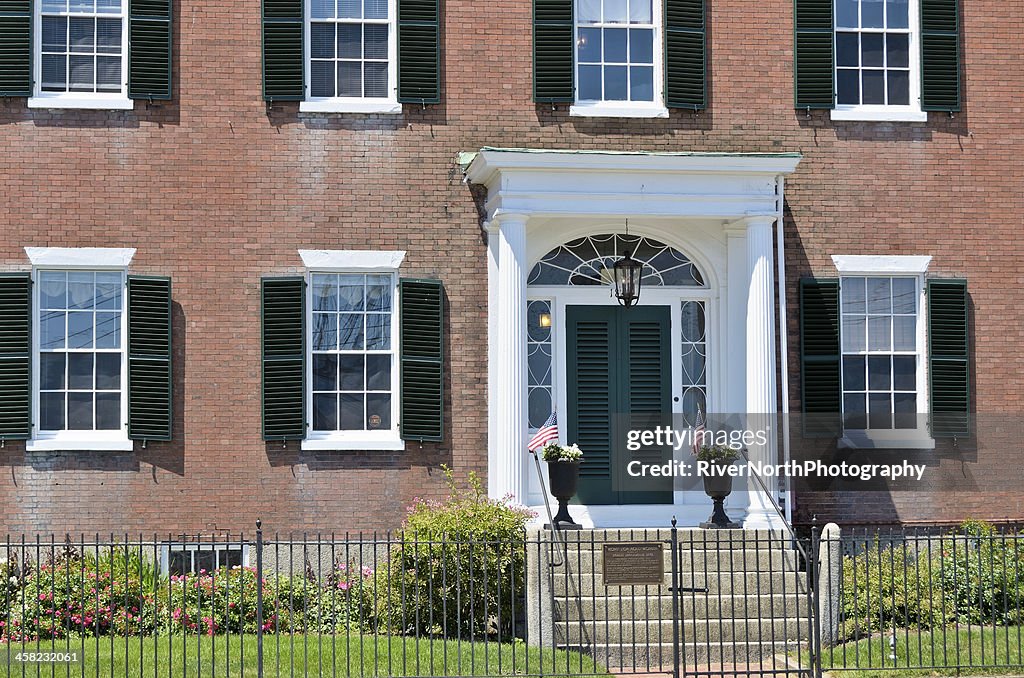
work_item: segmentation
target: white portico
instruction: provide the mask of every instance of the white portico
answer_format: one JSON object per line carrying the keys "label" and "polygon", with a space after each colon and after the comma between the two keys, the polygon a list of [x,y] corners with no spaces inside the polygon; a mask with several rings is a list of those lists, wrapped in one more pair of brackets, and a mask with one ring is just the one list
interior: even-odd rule
{"label": "white portico", "polygon": [[[601,280],[601,268],[628,248],[645,253],[644,284],[637,313],[662,329],[667,407],[684,416],[696,405],[711,413],[777,413],[774,228],[782,213],[784,177],[796,168],[799,154],[623,153],[484,148],[468,163],[467,181],[487,187],[489,330],[488,484],[491,497],[509,494],[534,507],[542,505],[544,491],[525,446],[540,411],[557,409],[562,443],[574,443],[567,435],[584,436],[576,413],[580,404],[574,328],[584,319],[612,313],[617,303]],[[573,507],[573,516],[586,526],[664,526],[675,514],[685,526],[707,519],[710,503],[696,485],[692,491],[679,490],[648,504],[617,499],[615,494]],[[739,482],[727,504],[731,517],[749,527],[777,526],[779,522],[762,491],[742,491]],[[775,461],[777,438],[766,446],[747,447],[751,460]],[[542,334],[532,328],[539,311],[551,320]],[[622,383],[608,385],[611,393]]]}

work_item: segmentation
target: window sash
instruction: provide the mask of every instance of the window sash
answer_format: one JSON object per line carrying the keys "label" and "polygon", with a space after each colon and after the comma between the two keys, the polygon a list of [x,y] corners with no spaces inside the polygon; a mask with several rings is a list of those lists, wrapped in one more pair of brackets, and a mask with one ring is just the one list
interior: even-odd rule
{"label": "window sash", "polygon": [[[847,275],[840,278],[839,308],[840,312],[840,400],[845,430],[875,430],[890,431],[907,430],[907,426],[897,426],[895,418],[899,413],[895,412],[895,395],[915,394],[915,417],[925,412],[925,393],[922,387],[924,383],[924,343],[922,337],[923,306],[921,301],[923,285],[920,277],[901,275]],[[866,307],[868,301],[865,295],[865,311],[847,312],[842,290],[843,284],[851,284],[853,279],[866,281],[885,279],[891,281],[898,279],[913,281],[914,312],[869,312]],[[869,318],[914,318],[914,350],[895,350],[895,324],[890,322],[889,332],[890,350],[868,349],[869,330],[866,323]],[[865,331],[865,348],[861,350],[850,350],[845,347],[844,319],[849,317],[864,318],[866,322]],[[892,357],[914,357],[914,389],[896,388],[895,376]],[[889,397],[890,405],[889,416],[890,426],[879,428],[871,426],[872,418],[870,400],[872,394]],[[884,389],[871,388],[871,357],[889,357],[889,387]],[[848,388],[845,365],[847,357],[863,358],[865,362],[864,369],[864,388]],[[864,418],[866,428],[848,428],[845,423],[850,415],[846,410],[846,396],[864,397],[865,411],[851,414]],[[890,306],[892,302],[892,291],[890,286]]]}
{"label": "window sash", "polygon": [[[127,348],[128,334],[127,311],[127,275],[123,269],[84,269],[38,268],[34,270],[33,319],[33,406],[34,438],[38,440],[67,440],[71,441],[110,440],[127,440],[126,426],[128,414],[127,379]],[[67,273],[93,273],[114,272],[120,275],[121,304],[119,309],[91,309],[94,316],[92,327],[95,331],[95,312],[116,313],[120,316],[119,348],[73,348],[41,349],[41,322],[43,314],[56,311],[68,312],[67,303],[63,309],[43,305],[43,287],[40,283],[43,275],[48,272]],[[93,365],[93,387],[89,389],[68,388],[68,366],[65,362],[63,378],[64,387],[60,389],[42,389],[41,366],[43,354],[69,355],[74,354],[116,354],[120,356],[119,389],[97,389],[95,382],[95,359]],[[89,393],[93,394],[93,429],[68,429],[67,393]],[[119,393],[119,421],[116,429],[96,429],[95,394]],[[42,397],[44,393],[65,393],[64,416],[64,429],[42,429]],[[67,330],[67,322],[65,318],[65,345]]]}
{"label": "window sash", "polygon": [[[835,109],[840,111],[885,112],[921,112],[920,57],[920,29],[919,0],[908,0],[908,26],[904,28],[840,26],[838,22],[838,11],[834,11],[833,30],[833,90],[835,97]],[[838,37],[840,33],[853,34],[908,35],[908,64],[907,68],[896,66],[840,66],[838,56]],[[908,104],[884,104],[863,103],[863,81],[861,74],[865,71],[880,71],[884,73],[883,92],[886,103],[889,99],[888,76],[890,72],[908,72]],[[856,71],[858,75],[858,104],[839,103],[839,75],[841,71]],[[883,57],[887,63],[888,55],[883,46]],[[862,59],[862,55],[858,55],[858,64]],[[860,39],[857,46],[860,52]],[[835,0],[832,8],[836,10]]]}
{"label": "window sash", "polygon": [[[44,11],[40,2],[34,3],[33,36],[33,67],[35,84],[33,90],[35,97],[54,98],[95,98],[106,99],[127,97],[129,35],[127,0],[123,0],[119,12],[98,9],[94,12],[70,11]],[[96,37],[94,28],[94,46],[90,52],[72,52],[70,42],[70,27],[66,30],[65,41],[68,51],[48,51],[43,49],[43,17],[107,19],[120,19],[121,25],[120,51],[116,53],[101,53],[97,51],[95,44]],[[71,89],[71,74],[68,65],[71,56],[91,56],[93,60],[93,91]],[[43,55],[65,55],[64,91],[44,90],[43,67]],[[116,57],[120,59],[119,87],[117,91],[98,91],[98,70],[96,66],[98,57]]]}
{"label": "window sash", "polygon": [[[388,19],[372,18],[332,17],[317,18],[312,16],[310,0],[304,1],[304,59],[305,101],[316,102],[351,103],[370,102],[397,103],[398,74],[397,67],[398,54],[397,37],[397,0],[388,0]],[[359,58],[312,58],[311,28],[314,23],[345,25],[388,25],[387,48],[387,59],[369,59],[363,56]],[[330,97],[316,96],[312,95],[312,62],[323,62],[335,64],[335,91],[337,91],[337,78],[336,63],[356,63],[387,64],[387,77],[385,85],[387,96],[382,97],[352,96],[336,96]],[[365,92],[365,74],[361,81],[361,89]],[[363,50],[365,54],[365,38],[363,38]]]}
{"label": "window sash", "polygon": [[[306,391],[308,396],[306,409],[308,425],[307,440],[348,440],[378,437],[382,435],[397,437],[399,429],[399,390],[400,384],[398,282],[398,276],[396,270],[308,270],[307,275],[307,342]],[[363,277],[370,276],[390,276],[391,308],[389,312],[371,311],[315,311],[313,303],[314,293],[313,278],[319,275],[350,275]],[[366,315],[390,315],[390,349],[337,349],[331,350],[313,349],[313,335],[316,324],[311,320],[316,313],[328,313],[336,316],[341,313],[351,313],[363,316],[364,328]],[[373,390],[365,388],[361,390],[341,389],[340,382],[335,382],[339,388],[332,390],[317,390],[314,386],[314,358],[318,355],[329,355],[344,356],[348,355],[365,356],[385,355],[390,356],[390,381],[389,390]],[[315,407],[314,398],[315,394],[363,394],[363,429],[314,429],[314,417]],[[390,394],[390,427],[373,429],[367,427],[366,395]],[[337,412],[340,424],[340,403]],[[364,388],[366,375],[364,362]]]}
{"label": "window sash", "polygon": [[[660,105],[663,100],[663,62],[664,42],[662,26],[662,3],[655,0],[651,2],[651,21],[646,23],[632,23],[627,13],[626,22],[612,22],[604,21],[603,12],[600,20],[580,19],[579,0],[575,0],[572,55],[573,61],[573,82],[575,103],[584,105],[639,106]],[[603,38],[605,28],[628,30],[635,29],[652,31],[652,62],[634,62],[630,61],[628,34],[625,61],[607,61],[604,56]],[[600,61],[580,62],[579,55],[580,33],[582,29],[593,29],[600,30],[602,34],[602,47]],[[626,67],[627,98],[622,100],[605,98],[606,84],[604,70],[606,66]],[[585,99],[580,96],[580,66],[595,66],[601,68],[601,87],[602,97],[598,99]],[[652,68],[652,99],[634,99],[630,71],[631,67]]]}

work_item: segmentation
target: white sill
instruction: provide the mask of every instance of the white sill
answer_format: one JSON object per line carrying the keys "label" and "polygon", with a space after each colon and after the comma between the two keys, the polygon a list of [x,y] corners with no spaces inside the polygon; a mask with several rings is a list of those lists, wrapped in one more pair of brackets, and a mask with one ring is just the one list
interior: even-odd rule
{"label": "white sill", "polygon": [[831,119],[837,121],[900,122],[927,122],[929,114],[925,111],[909,109],[897,109],[872,106],[874,107],[837,107],[831,110]]}
{"label": "white sill", "polygon": [[307,100],[299,103],[299,112],[323,113],[401,114],[403,104],[391,101],[349,101],[327,100]]}
{"label": "white sill", "polygon": [[358,439],[306,439],[301,442],[301,449],[305,451],[405,451],[405,441],[399,438]]}
{"label": "white sill", "polygon": [[904,430],[847,430],[837,443],[837,449],[903,449],[926,450],[935,449],[935,441],[926,431],[917,429],[908,429]]}
{"label": "white sill", "polygon": [[648,102],[592,102],[590,103],[580,103],[570,106],[569,112],[572,117],[605,117],[628,118],[669,118],[668,108],[659,104]]}
{"label": "white sill", "polygon": [[129,452],[134,450],[134,440],[76,440],[54,439],[36,439],[26,441],[26,452],[64,451],[108,451],[113,452],[118,451]]}
{"label": "white sill", "polygon": [[133,110],[135,104],[134,100],[121,96],[60,95],[52,96],[41,95],[29,98],[27,104],[29,108],[50,109],[77,109],[100,110]]}

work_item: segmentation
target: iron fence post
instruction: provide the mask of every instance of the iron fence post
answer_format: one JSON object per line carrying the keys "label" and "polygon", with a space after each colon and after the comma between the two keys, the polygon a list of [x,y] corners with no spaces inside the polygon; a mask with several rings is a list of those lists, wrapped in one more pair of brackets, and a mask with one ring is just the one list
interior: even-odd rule
{"label": "iron fence post", "polygon": [[680,654],[680,616],[681,612],[680,597],[680,590],[681,582],[679,572],[678,533],[676,516],[673,516],[671,524],[671,584],[672,605],[673,609],[672,631],[673,637],[673,678],[680,678],[681,661]]}
{"label": "iron fence post", "polygon": [[264,673],[263,658],[263,544],[262,521],[257,518],[256,525],[256,619],[257,624],[256,631],[257,678],[263,678]]}

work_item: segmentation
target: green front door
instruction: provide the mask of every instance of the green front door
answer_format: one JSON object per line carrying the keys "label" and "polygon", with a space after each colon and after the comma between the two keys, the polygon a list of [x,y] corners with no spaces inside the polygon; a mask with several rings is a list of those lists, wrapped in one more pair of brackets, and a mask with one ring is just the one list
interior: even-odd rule
{"label": "green front door", "polygon": [[670,309],[666,306],[644,306],[629,308],[618,306],[568,306],[566,310],[567,404],[567,443],[578,443],[584,454],[577,500],[584,504],[635,504],[672,503],[671,481],[645,483],[642,491],[623,491],[628,462],[634,459],[650,462],[663,458],[660,453],[653,459],[650,452],[630,453],[625,446],[625,432],[617,429],[626,423],[617,414],[650,415],[668,414],[671,408]]}

